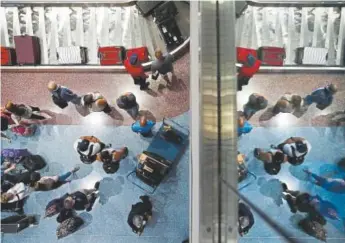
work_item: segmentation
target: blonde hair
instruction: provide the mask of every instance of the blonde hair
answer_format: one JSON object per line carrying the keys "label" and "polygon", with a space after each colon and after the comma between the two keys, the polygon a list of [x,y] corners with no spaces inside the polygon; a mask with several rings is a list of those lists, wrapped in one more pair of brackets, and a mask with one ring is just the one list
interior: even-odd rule
{"label": "blonde hair", "polygon": [[58,86],[54,81],[50,81],[48,84],[48,89],[51,91],[53,91],[57,89],[58,87]]}
{"label": "blonde hair", "polygon": [[14,104],[10,101],[8,101],[5,107],[7,110],[11,110],[14,106]]}
{"label": "blonde hair", "polygon": [[10,197],[12,196],[9,196],[13,194],[7,193],[3,193],[1,196],[1,203],[7,203],[12,199]]}
{"label": "blonde hair", "polygon": [[155,56],[157,59],[161,57],[162,57],[163,53],[162,53],[161,49],[157,48],[155,51]]}
{"label": "blonde hair", "polygon": [[95,102],[98,107],[105,108],[107,104],[107,101],[105,99],[101,98],[101,99],[96,100],[96,102]]}
{"label": "blonde hair", "polygon": [[141,127],[145,126],[147,124],[147,120],[145,116],[143,116],[141,117],[139,122]]}

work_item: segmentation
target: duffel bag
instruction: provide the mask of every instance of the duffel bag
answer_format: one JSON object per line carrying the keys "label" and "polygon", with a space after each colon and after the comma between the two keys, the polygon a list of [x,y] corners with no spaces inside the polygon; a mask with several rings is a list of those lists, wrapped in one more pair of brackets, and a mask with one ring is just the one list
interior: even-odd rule
{"label": "duffel bag", "polygon": [[35,171],[43,169],[46,165],[46,163],[44,159],[39,155],[31,155],[29,156],[25,156],[20,159],[19,163],[22,164],[23,167],[29,171]]}

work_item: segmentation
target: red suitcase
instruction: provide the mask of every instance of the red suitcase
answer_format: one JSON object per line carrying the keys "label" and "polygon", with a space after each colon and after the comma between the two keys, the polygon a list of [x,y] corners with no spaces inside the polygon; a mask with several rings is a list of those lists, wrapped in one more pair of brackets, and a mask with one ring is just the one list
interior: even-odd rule
{"label": "red suitcase", "polygon": [[125,59],[126,54],[125,56],[126,51],[124,47],[122,46],[109,46],[105,47],[99,47],[98,52],[98,56],[100,59],[100,64],[103,65],[121,65]]}
{"label": "red suitcase", "polygon": [[6,47],[1,47],[1,66],[8,66],[15,65],[16,63],[16,55],[15,50],[14,48]]}
{"label": "red suitcase", "polygon": [[146,62],[148,62],[150,60],[148,51],[147,47],[140,47],[136,48],[132,48],[127,50],[126,53],[126,57],[129,58],[132,54],[136,54],[138,55],[138,59],[141,63]]}
{"label": "red suitcase", "polygon": [[286,53],[284,48],[276,47],[271,47],[263,46],[265,47],[260,47],[257,52],[259,60],[261,60],[263,65],[278,66],[283,66],[285,57],[286,57]]}
{"label": "red suitcase", "polygon": [[41,52],[39,38],[35,36],[24,35],[22,36],[14,36],[15,48],[16,49],[17,63],[20,65],[39,65],[41,61]]}
{"label": "red suitcase", "polygon": [[257,51],[255,49],[251,49],[247,48],[238,47],[236,48],[237,50],[237,61],[240,63],[245,63],[247,62],[247,58],[249,54],[253,55],[256,59],[257,57]]}

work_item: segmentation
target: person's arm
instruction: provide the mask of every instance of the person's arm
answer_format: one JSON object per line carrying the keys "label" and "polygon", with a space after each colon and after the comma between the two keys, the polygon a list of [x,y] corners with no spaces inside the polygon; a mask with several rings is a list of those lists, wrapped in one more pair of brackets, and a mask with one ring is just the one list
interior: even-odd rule
{"label": "person's arm", "polygon": [[16,169],[16,164],[15,163],[11,163],[10,167],[5,170],[4,173],[5,174],[7,174],[13,170]]}
{"label": "person's arm", "polygon": [[140,74],[141,78],[145,79],[150,77],[149,76],[149,75],[146,74],[142,65],[140,66],[141,70],[141,76]]}
{"label": "person's arm", "polygon": [[20,125],[21,117],[19,116],[17,116],[13,114],[12,113],[11,117],[14,122],[16,125]]}

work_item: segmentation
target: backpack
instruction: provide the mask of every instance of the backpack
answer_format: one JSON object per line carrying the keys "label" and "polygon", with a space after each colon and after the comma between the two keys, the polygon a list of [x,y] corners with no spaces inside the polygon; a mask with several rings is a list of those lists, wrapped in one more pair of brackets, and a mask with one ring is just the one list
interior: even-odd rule
{"label": "backpack", "polygon": [[18,163],[22,164],[22,165],[26,170],[31,171],[35,171],[43,169],[46,165],[46,163],[44,159],[39,155],[32,155],[28,156],[25,156],[20,159]]}
{"label": "backpack", "polygon": [[264,163],[264,168],[267,173],[271,175],[277,175],[281,169],[281,164],[277,163]]}
{"label": "backpack", "polygon": [[77,216],[74,216],[63,221],[58,227],[56,233],[58,239],[60,239],[69,235],[77,231],[84,223],[83,219]]}
{"label": "backpack", "polygon": [[117,172],[119,168],[120,167],[119,162],[104,162],[103,164],[103,168],[106,173],[109,174],[113,174]]}

